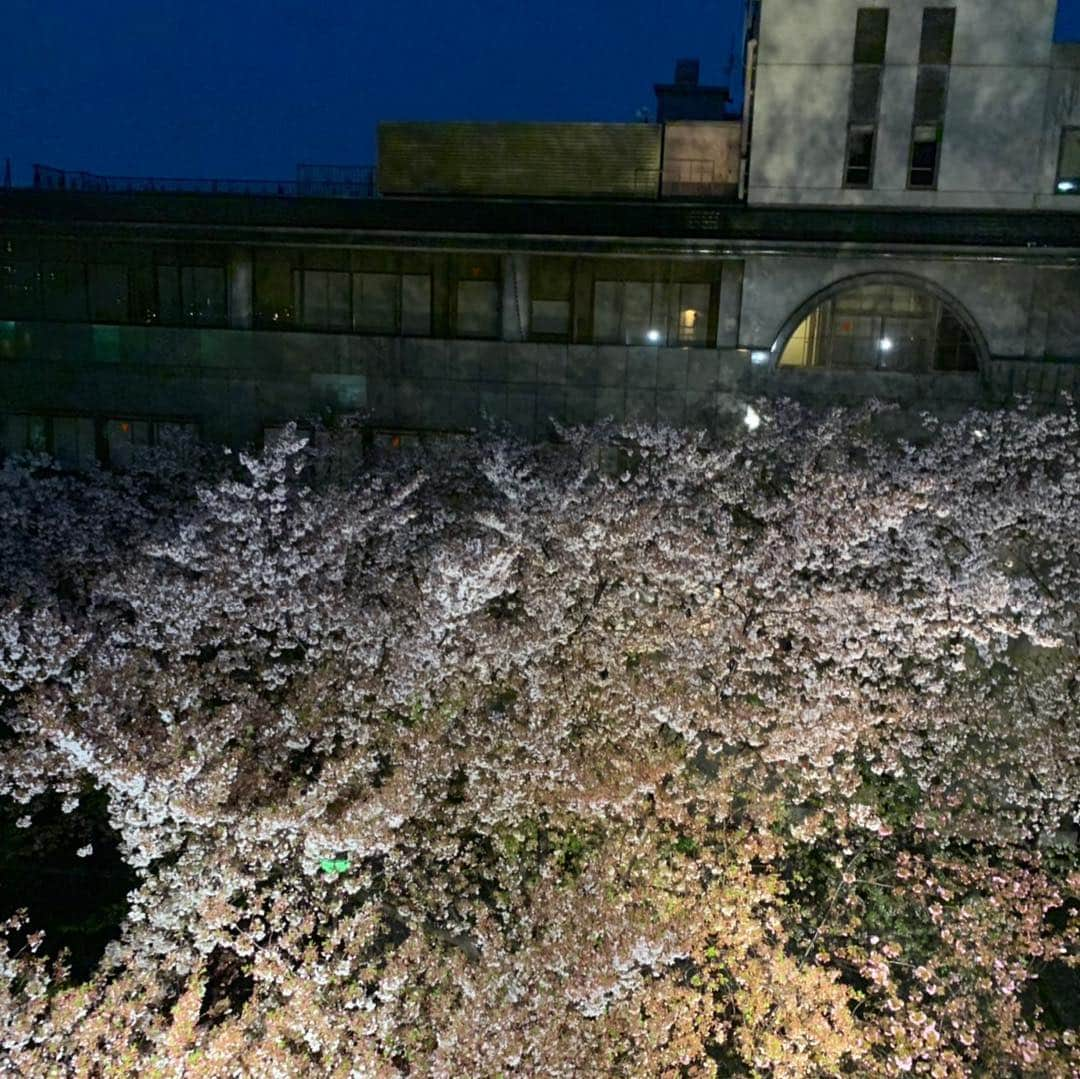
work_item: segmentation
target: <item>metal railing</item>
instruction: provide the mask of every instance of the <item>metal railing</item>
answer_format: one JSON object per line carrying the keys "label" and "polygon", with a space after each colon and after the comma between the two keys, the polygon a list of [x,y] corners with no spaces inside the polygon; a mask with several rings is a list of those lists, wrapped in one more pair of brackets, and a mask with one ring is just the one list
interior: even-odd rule
{"label": "metal railing", "polygon": [[186,193],[228,195],[253,195],[290,198],[303,197],[372,198],[376,193],[374,168],[366,166],[298,166],[296,181],[108,176],[35,164],[33,187],[38,190],[107,193]]}

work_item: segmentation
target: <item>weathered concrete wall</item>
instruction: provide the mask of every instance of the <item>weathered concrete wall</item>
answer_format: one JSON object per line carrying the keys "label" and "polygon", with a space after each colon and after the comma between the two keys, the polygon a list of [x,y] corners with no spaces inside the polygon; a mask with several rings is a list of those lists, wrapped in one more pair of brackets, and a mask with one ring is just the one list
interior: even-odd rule
{"label": "weathered concrete wall", "polygon": [[[901,0],[871,5],[865,0],[764,0],[758,56],[749,196],[750,203],[1029,208],[1037,204],[1072,209],[1052,199],[1044,158],[1047,101],[1056,0],[1003,3],[999,0],[958,0],[937,191],[906,190],[924,0]],[[873,189],[844,189],[843,178],[857,9],[868,6],[889,7],[889,22]]]}
{"label": "weathered concrete wall", "polygon": [[[71,326],[28,323],[13,326],[0,369],[0,413],[58,415],[196,422],[205,438],[238,446],[258,441],[264,429],[322,409],[365,412],[372,427],[394,430],[451,431],[505,424],[527,438],[550,437],[552,418],[563,424],[591,423],[605,418],[709,428],[759,394],[789,396],[817,405],[851,404],[873,396],[947,413],[976,404],[1002,402],[1012,393],[1032,393],[1048,401],[1065,388],[1080,392],[1080,364],[997,360],[985,375],[875,373],[783,370],[754,366],[748,348],[694,349],[408,339],[328,334]],[[761,285],[752,268],[747,280],[752,293]]]}

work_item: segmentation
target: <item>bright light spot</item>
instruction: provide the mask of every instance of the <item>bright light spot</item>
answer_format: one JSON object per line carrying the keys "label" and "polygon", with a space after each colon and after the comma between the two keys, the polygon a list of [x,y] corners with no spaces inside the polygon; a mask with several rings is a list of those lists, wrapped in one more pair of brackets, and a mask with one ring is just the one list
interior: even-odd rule
{"label": "bright light spot", "polygon": [[762,420],[760,416],[753,407],[748,405],[744,418],[744,422],[749,431],[753,432],[760,427]]}
{"label": "bright light spot", "polygon": [[972,432],[976,440],[980,441],[986,437],[986,432],[980,429],[976,429]]}
{"label": "bright light spot", "polygon": [[755,365],[763,365],[768,363],[771,355],[769,351],[763,350],[755,350],[751,352],[751,362]]}
{"label": "bright light spot", "polygon": [[651,343],[659,343],[661,339],[661,332],[655,329],[653,329],[648,331],[647,338]]}
{"label": "bright light spot", "polygon": [[1069,180],[1063,180],[1058,182],[1057,187],[1057,191],[1061,193],[1068,193],[1080,190],[1080,182]]}
{"label": "bright light spot", "polygon": [[881,351],[886,352],[891,351],[895,345],[892,339],[885,337],[880,340],[879,345]]}

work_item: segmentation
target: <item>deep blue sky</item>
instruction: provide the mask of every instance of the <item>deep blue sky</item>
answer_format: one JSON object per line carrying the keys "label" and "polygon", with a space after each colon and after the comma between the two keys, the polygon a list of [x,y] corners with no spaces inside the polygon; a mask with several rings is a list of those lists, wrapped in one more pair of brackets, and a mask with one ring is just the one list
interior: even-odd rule
{"label": "deep blue sky", "polygon": [[[110,174],[291,178],[297,162],[357,164],[374,162],[374,129],[378,119],[438,119],[631,120],[639,106],[654,108],[653,82],[670,80],[677,56],[700,56],[703,82],[724,82],[733,36],[741,31],[743,0],[329,0],[90,0],[3,0],[4,57],[0,67],[0,159],[11,157],[17,182],[28,182],[32,162]],[[1059,0],[1058,39],[1080,39],[1080,0]]]}

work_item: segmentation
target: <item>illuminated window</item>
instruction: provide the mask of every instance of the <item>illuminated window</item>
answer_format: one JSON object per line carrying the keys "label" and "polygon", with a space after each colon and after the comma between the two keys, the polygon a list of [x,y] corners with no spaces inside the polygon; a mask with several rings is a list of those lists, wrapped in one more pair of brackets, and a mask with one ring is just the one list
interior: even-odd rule
{"label": "illuminated window", "polygon": [[890,284],[860,285],[827,299],[798,326],[784,348],[779,365],[793,367],[891,371],[913,373],[931,371],[977,371],[979,355],[974,341],[962,321],[935,296],[907,286]]}
{"label": "illuminated window", "polygon": [[708,317],[711,287],[706,283],[686,283],[678,285],[678,340],[681,345],[707,345]]}
{"label": "illuminated window", "polygon": [[1055,191],[1060,194],[1071,195],[1080,195],[1080,128],[1071,127],[1063,129],[1061,141]]}

